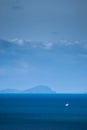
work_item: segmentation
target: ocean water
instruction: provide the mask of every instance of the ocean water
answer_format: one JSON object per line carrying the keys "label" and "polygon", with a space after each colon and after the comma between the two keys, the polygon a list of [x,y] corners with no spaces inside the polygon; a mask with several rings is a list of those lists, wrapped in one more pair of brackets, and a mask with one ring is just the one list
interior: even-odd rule
{"label": "ocean water", "polygon": [[[43,94],[42,95],[38,94],[0,94],[0,130],[87,130],[87,95],[85,94]],[[65,107],[65,104],[68,103],[71,105],[69,107]]]}

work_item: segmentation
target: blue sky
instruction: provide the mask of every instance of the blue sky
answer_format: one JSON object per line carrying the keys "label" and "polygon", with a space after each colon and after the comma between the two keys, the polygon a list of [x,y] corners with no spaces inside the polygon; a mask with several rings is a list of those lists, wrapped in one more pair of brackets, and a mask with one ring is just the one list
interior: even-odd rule
{"label": "blue sky", "polygon": [[0,89],[11,88],[21,89],[25,89],[33,87],[37,85],[45,85],[49,86],[53,89],[60,93],[82,93],[87,92],[87,34],[87,0],[0,0]]}

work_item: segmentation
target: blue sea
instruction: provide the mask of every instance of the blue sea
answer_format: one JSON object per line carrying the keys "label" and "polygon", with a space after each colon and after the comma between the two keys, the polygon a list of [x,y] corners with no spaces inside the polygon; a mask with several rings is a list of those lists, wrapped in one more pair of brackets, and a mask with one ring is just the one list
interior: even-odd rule
{"label": "blue sea", "polygon": [[[87,95],[85,94],[0,94],[0,130],[87,130]],[[71,104],[67,107],[64,105],[67,103]]]}

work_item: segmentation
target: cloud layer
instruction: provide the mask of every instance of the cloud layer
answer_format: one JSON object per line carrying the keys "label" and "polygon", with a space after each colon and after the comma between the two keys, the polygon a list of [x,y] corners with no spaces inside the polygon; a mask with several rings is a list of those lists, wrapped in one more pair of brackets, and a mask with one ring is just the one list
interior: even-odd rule
{"label": "cloud layer", "polygon": [[[80,47],[86,49],[87,47],[87,40],[67,40],[61,39],[63,40],[58,40],[57,42],[47,41],[35,41],[29,40],[19,39],[15,38],[17,39],[4,40],[0,40],[0,49],[3,45],[3,47],[8,47],[13,45],[16,46],[22,47],[26,46],[32,48],[37,48],[50,49],[57,46],[65,46],[66,47],[71,46],[75,46]],[[3,50],[0,51],[1,53],[2,51]]]}

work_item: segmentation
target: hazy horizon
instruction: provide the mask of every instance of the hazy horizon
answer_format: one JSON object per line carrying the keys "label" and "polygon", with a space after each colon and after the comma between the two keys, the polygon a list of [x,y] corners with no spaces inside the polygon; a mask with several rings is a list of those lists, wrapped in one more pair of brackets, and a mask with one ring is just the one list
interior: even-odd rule
{"label": "hazy horizon", "polygon": [[[34,89],[32,88],[43,87],[41,86],[45,87],[48,87],[52,92],[50,94],[83,94],[87,94],[87,92],[77,92],[79,93],[75,92],[77,93],[73,92],[75,93],[71,92],[59,92],[55,90],[51,87],[42,85],[37,85],[39,86],[35,86],[23,89],[18,89],[12,88],[14,89],[10,88],[0,89],[0,93],[14,93],[12,94],[16,93],[14,94],[21,93],[19,94],[24,93],[26,94],[27,90],[28,91]],[[49,94],[49,93],[46,92],[42,93],[43,92],[38,93],[38,91],[34,94]],[[27,94],[33,94],[30,92],[28,93]],[[36,90],[37,90],[37,89],[36,88]],[[55,93],[53,93],[53,92],[54,92]],[[26,92],[25,92],[25,91],[26,91]]]}

